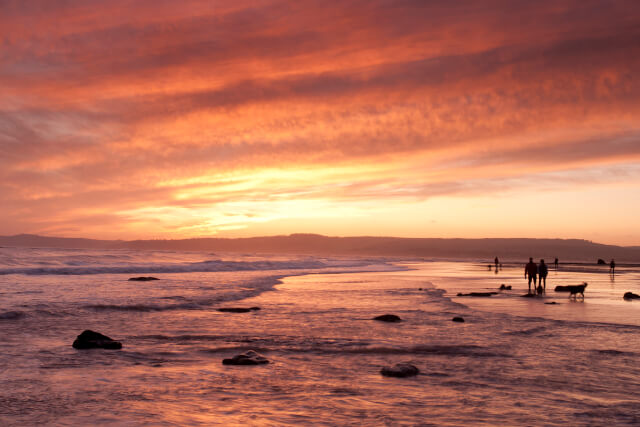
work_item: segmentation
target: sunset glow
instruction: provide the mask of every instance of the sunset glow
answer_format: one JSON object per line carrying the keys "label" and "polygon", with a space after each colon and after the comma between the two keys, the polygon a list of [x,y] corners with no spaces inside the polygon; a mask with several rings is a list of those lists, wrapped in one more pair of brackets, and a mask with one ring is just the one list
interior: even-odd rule
{"label": "sunset glow", "polygon": [[640,3],[633,1],[525,1],[499,0],[482,2],[368,1],[334,2],[306,1],[67,1],[0,1],[0,233],[124,239],[267,235],[297,233],[423,237],[533,237],[582,238],[610,244],[640,245],[640,83]]}

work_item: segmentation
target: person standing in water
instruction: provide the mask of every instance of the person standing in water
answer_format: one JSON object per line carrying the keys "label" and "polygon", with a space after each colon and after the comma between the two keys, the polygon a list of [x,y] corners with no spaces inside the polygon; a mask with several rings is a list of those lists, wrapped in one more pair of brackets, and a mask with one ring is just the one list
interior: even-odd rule
{"label": "person standing in water", "polygon": [[495,257],[495,260],[494,260],[496,271],[498,270],[499,266],[499,261],[498,257]]}
{"label": "person standing in water", "polygon": [[556,256],[554,263],[555,270],[559,269],[558,268],[559,261],[557,257]]}
{"label": "person standing in water", "polygon": [[615,260],[613,259],[611,259],[610,264],[610,273],[613,274],[615,273],[615,265],[616,267]]}
{"label": "person standing in water", "polygon": [[524,274],[525,278],[529,277],[528,278],[528,285],[529,289],[528,293],[531,293],[531,284],[533,280],[534,290],[534,294],[536,289],[537,265],[533,262],[533,258],[531,256],[528,263],[526,264]]}
{"label": "person standing in water", "polygon": [[[548,274],[548,268],[544,261],[544,259],[541,259],[538,267],[539,285],[543,287],[541,292],[546,293],[546,278]],[[544,281],[544,286],[543,284]]]}

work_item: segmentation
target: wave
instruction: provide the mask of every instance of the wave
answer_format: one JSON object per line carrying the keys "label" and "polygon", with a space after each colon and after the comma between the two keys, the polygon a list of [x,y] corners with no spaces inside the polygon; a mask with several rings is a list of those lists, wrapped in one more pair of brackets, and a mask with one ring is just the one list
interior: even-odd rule
{"label": "wave", "polygon": [[10,311],[6,312],[0,312],[0,320],[17,320],[25,317],[26,315],[24,312],[20,311]]}
{"label": "wave", "polygon": [[369,354],[396,355],[428,354],[435,355],[458,356],[489,357],[511,357],[508,354],[492,351],[485,347],[474,345],[416,345],[418,346],[404,347],[371,346],[356,348],[317,348],[311,350],[317,352],[326,353]]}
{"label": "wave", "polygon": [[[43,266],[20,268],[8,268],[0,269],[0,275],[18,274],[29,275],[84,275],[107,274],[138,274],[171,273],[212,272],[245,271],[300,270],[314,270],[334,267],[343,268],[364,267],[375,263],[370,260],[352,260],[348,261],[342,260],[338,263],[327,260],[307,260],[269,261],[241,261],[209,260],[200,262],[184,263],[125,265],[97,266],[93,265],[54,267]],[[379,259],[376,264],[385,264]]]}
{"label": "wave", "polygon": [[124,311],[141,312],[164,311],[171,310],[190,309],[199,307],[195,304],[185,304],[167,305],[163,306],[159,305],[137,304],[122,305],[114,304],[94,304],[90,305],[85,305],[84,308],[97,311]]}
{"label": "wave", "polygon": [[617,356],[621,355],[630,356],[635,356],[636,354],[637,353],[627,351],[623,351],[612,349],[592,349],[591,352],[602,355]]}
{"label": "wave", "polygon": [[526,336],[533,335],[542,332],[546,332],[547,328],[543,326],[537,326],[539,327],[535,327],[528,329],[519,330],[507,332],[506,331],[505,335]]}
{"label": "wave", "polygon": [[157,334],[153,335],[146,335],[132,336],[128,339],[150,340],[155,341],[187,342],[188,341],[216,341],[230,338],[226,335],[178,335],[172,336],[168,335]]}

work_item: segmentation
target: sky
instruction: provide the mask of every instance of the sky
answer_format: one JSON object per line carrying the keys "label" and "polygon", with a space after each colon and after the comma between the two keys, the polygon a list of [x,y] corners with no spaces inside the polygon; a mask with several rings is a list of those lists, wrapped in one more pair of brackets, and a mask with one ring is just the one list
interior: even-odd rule
{"label": "sky", "polygon": [[640,245],[640,11],[639,1],[475,0],[250,1],[74,0],[0,0],[0,233],[116,239],[255,236],[305,232],[341,236],[581,238],[609,244]]}

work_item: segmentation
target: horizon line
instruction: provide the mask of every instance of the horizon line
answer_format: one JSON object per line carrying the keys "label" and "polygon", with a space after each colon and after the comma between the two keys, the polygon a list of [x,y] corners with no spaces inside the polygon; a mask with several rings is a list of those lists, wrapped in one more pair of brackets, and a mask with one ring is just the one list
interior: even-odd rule
{"label": "horizon line", "polygon": [[275,238],[305,236],[312,237],[310,236],[337,239],[352,239],[363,238],[418,240],[422,239],[427,240],[472,240],[476,241],[483,240],[511,240],[564,241],[579,241],[595,245],[612,246],[623,248],[639,248],[640,244],[623,245],[599,242],[583,238],[536,237],[427,237],[423,236],[419,237],[407,237],[384,235],[368,235],[346,236],[326,235],[317,233],[305,232],[268,235],[245,236],[239,237],[207,236],[173,238],[146,238],[126,239],[122,238],[114,239],[104,239],[89,237],[80,237],[56,236],[28,233],[20,233],[12,235],[0,235],[0,238],[15,238],[23,236],[27,236],[56,239],[76,239],[109,242],[163,241],[178,241],[211,239],[228,240],[256,239],[265,238]]}

